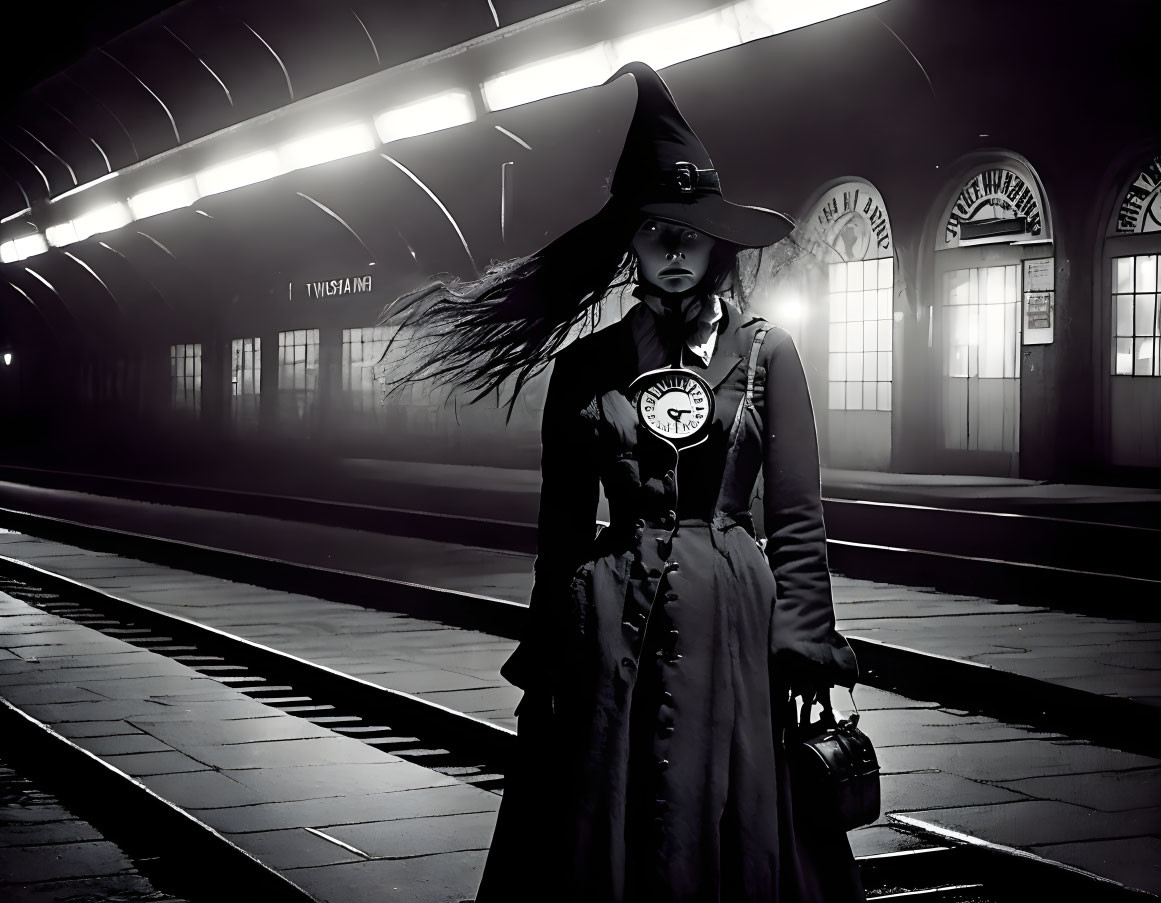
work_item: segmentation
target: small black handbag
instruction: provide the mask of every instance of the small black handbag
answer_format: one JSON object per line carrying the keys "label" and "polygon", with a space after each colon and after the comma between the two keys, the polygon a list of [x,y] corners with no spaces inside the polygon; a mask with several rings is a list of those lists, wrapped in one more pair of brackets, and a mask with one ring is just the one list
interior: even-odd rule
{"label": "small black handbag", "polygon": [[871,740],[857,727],[859,716],[857,709],[848,719],[836,720],[829,698],[829,690],[824,690],[819,697],[822,708],[821,720],[811,723],[810,718],[812,700],[804,699],[797,726],[786,729],[785,740],[792,793],[798,811],[808,820],[833,824],[837,821],[846,830],[873,823],[879,816],[881,806],[878,762]]}

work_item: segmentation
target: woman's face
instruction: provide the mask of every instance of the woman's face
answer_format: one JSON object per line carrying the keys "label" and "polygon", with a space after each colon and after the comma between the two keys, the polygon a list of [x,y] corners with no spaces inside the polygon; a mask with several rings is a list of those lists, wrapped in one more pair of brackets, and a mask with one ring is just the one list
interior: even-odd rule
{"label": "woman's face", "polygon": [[632,240],[631,247],[637,258],[639,278],[666,292],[675,293],[685,292],[699,283],[706,274],[715,240],[685,225],[658,219],[646,219]]}

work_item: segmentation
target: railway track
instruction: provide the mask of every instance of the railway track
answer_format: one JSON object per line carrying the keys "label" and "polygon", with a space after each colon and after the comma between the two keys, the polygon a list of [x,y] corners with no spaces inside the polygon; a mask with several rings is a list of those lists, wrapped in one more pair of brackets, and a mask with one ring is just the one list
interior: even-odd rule
{"label": "railway track", "polygon": [[[832,569],[853,577],[1045,604],[1063,610],[1155,620],[1161,615],[1155,601],[1161,597],[1161,526],[1115,524],[1063,517],[832,497],[822,499],[828,531],[828,557]],[[536,526],[531,522],[213,487],[0,465],[0,475],[42,486],[208,510],[220,510],[531,554],[536,552]]]}
{"label": "railway track", "polygon": [[[464,782],[498,794],[503,792],[503,771],[514,746],[515,734],[507,729],[405,693],[381,687],[306,660],[109,593],[12,558],[0,557],[0,590],[35,607],[180,662],[207,677],[223,682],[256,700]],[[1027,899],[1028,888],[1067,899],[1117,903],[1155,898],[1027,854],[988,845],[953,841],[902,823],[894,829],[913,835],[908,850],[859,858],[859,865],[870,900],[916,899],[944,903],[1001,903]]]}
{"label": "railway track", "polygon": [[[403,614],[512,639],[521,638],[528,606],[492,597],[241,553],[237,551],[0,508],[0,526],[93,550],[104,551],[274,589]],[[1132,752],[1161,758],[1161,709],[1124,698],[1104,696],[964,661],[853,636],[847,637],[859,660],[861,683],[905,695],[935,696],[941,705],[976,711],[1001,720],[1025,723]],[[1104,594],[1102,615],[1111,616],[1116,605]]]}

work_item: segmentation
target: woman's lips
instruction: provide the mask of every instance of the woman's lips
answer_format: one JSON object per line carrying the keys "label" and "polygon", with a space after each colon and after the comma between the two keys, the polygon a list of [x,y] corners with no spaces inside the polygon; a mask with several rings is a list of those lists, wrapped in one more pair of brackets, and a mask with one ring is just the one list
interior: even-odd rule
{"label": "woman's lips", "polygon": [[680,268],[667,268],[659,271],[658,275],[662,277],[671,276],[687,276],[692,275],[692,272],[686,269]]}

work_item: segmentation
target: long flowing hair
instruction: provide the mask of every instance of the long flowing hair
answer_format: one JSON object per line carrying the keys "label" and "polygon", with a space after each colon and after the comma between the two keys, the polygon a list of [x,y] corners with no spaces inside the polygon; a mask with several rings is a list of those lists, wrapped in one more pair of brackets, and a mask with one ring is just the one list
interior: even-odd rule
{"label": "long flowing hair", "polygon": [[[613,198],[597,213],[536,252],[516,259],[493,262],[480,277],[468,280],[443,276],[396,299],[384,309],[379,324],[393,328],[379,367],[387,398],[412,382],[469,391],[471,404],[496,393],[498,405],[502,386],[510,391],[505,404],[510,420],[517,397],[528,381],[543,371],[566,343],[597,328],[605,299],[628,291],[636,282],[636,259],[629,246],[645,216]],[[744,310],[762,264],[762,249],[746,249],[716,240],[703,286],[706,290],[723,292]]]}

